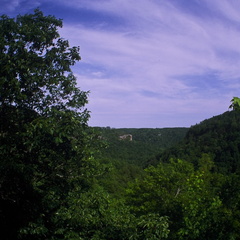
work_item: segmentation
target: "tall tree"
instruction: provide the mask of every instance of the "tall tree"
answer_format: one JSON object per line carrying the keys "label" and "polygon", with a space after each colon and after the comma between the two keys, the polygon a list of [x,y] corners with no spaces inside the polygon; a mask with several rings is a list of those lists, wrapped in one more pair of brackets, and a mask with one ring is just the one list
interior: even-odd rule
{"label": "tall tree", "polygon": [[17,239],[21,237],[33,239],[56,239],[52,236],[61,235],[57,227],[59,222],[58,213],[59,209],[67,206],[68,199],[72,191],[84,192],[91,184],[94,175],[98,173],[99,168],[95,168],[95,161],[91,156],[91,145],[92,135],[87,125],[89,113],[85,108],[88,92],[81,91],[77,86],[76,79],[71,70],[71,66],[80,59],[79,47],[69,47],[68,41],[61,38],[57,29],[62,26],[62,21],[52,16],[46,16],[37,8],[33,14],[28,14],[14,18],[3,15],[0,19],[0,133],[0,224],[2,228],[2,236],[7,235],[6,239]]}

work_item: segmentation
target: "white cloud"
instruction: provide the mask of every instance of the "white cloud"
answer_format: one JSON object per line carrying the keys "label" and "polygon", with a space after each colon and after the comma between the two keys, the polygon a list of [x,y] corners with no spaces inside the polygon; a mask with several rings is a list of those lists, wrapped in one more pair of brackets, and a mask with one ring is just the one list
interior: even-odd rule
{"label": "white cloud", "polygon": [[229,20],[233,21],[238,22],[240,21],[239,11],[240,7],[240,2],[235,0],[224,0],[218,1],[220,0],[215,0],[207,1],[209,0],[204,0],[209,7],[213,9],[214,9],[215,13],[220,14],[225,17]]}
{"label": "white cloud", "polygon": [[[209,89],[199,89],[200,81],[189,85],[183,76],[202,76],[204,81],[204,77],[213,71],[215,78],[211,81],[219,81],[225,84],[226,89],[236,85],[236,79],[240,77],[240,70],[239,66],[240,60],[240,47],[239,42],[240,34],[237,28],[233,25],[222,24],[222,19],[200,18],[193,15],[187,15],[166,1],[139,1],[137,5],[135,1],[104,1],[100,3],[94,1],[84,2],[87,6],[99,11],[107,11],[125,18],[124,28],[111,30],[102,28],[91,28],[81,25],[66,25],[62,33],[66,36],[71,36],[71,44],[81,46],[82,62],[92,68],[97,67],[105,71],[103,76],[102,71],[79,77],[80,84],[91,90],[89,107],[93,109],[93,116],[102,114],[116,116],[115,122],[121,121],[120,111],[129,114],[155,114],[159,113],[168,114],[184,113],[188,115],[197,114],[200,110],[204,117],[209,113],[220,113],[227,109],[230,100],[234,91],[224,93],[224,89],[220,89],[220,84],[208,84]],[[152,92],[156,95],[152,97],[141,94],[141,90]],[[232,16],[231,9],[229,8],[228,16]],[[81,74],[81,62],[78,69]],[[221,99],[217,98],[221,94]]]}
{"label": "white cloud", "polygon": [[[207,0],[199,1],[199,7],[208,8],[208,12],[201,15],[192,14],[191,9],[184,11],[189,5],[178,7],[173,1],[157,0],[99,0],[63,0],[59,2],[75,9],[79,9],[79,14],[86,9],[105,15],[112,19],[118,19],[123,25],[111,25],[111,20],[106,24],[100,21],[97,25],[64,21],[64,27],[61,31],[61,35],[70,41],[71,45],[81,46],[82,61],[74,67],[74,73],[78,76],[79,85],[82,89],[91,91],[89,107],[92,112],[92,123],[103,125],[109,121],[109,125],[125,124],[126,116],[120,113],[124,112],[130,116],[126,127],[134,124],[134,119],[139,118],[138,125],[147,123],[146,119],[154,125],[154,118],[162,116],[163,122],[158,126],[164,126],[164,122],[168,124],[167,117],[171,118],[168,125],[176,125],[177,120],[190,124],[194,124],[203,117],[210,117],[226,110],[233,95],[238,95],[240,71],[240,45],[239,18],[240,3],[233,0]],[[17,8],[22,1],[14,0],[12,7]],[[190,76],[198,78],[189,81]],[[189,120],[182,116],[189,116]],[[33,1],[35,6],[38,1]]]}
{"label": "white cloud", "polygon": [[1,3],[0,14],[12,15],[13,13],[15,17],[16,15],[20,14],[25,14],[29,12],[30,11],[32,12],[34,8],[40,7],[42,3],[43,3],[48,0],[1,0],[0,5]]}

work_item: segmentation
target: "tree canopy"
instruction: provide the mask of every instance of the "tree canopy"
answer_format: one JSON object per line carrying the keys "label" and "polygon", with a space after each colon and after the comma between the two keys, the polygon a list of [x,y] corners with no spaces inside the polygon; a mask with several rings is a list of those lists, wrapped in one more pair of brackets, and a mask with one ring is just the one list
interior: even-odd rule
{"label": "tree canopy", "polygon": [[50,16],[44,16],[42,12],[38,9],[32,14],[28,14],[23,16],[19,16],[15,19],[4,16],[1,17],[0,26],[1,31],[0,36],[0,48],[1,66],[0,70],[1,102],[1,107],[10,106],[25,108],[37,111],[40,115],[46,115],[53,108],[60,110],[78,110],[86,104],[87,100],[87,93],[79,90],[76,86],[76,80],[71,71],[71,67],[76,61],[80,60],[79,47],[74,47],[70,48],[68,41],[59,37],[58,28],[62,26],[62,21]]}
{"label": "tree canopy", "polygon": [[238,110],[239,112],[240,108],[240,98],[238,97],[233,97],[233,100],[232,98],[230,108],[235,109],[233,110]]}
{"label": "tree canopy", "polygon": [[54,236],[57,231],[56,222],[60,221],[57,216],[60,206],[66,205],[69,194],[77,189],[82,191],[90,185],[88,175],[94,175],[93,159],[91,160],[90,134],[87,125],[89,114],[85,108],[88,92],[81,91],[77,86],[76,79],[71,70],[71,66],[80,59],[79,47],[69,47],[68,41],[61,38],[57,29],[62,26],[62,21],[52,16],[44,16],[40,10],[36,9],[34,13],[12,18],[1,16],[0,23],[0,135],[1,144],[0,155],[1,160],[0,171],[0,203],[1,207],[0,214],[0,223],[9,239],[17,239],[21,234],[26,237],[30,235],[49,236]]}

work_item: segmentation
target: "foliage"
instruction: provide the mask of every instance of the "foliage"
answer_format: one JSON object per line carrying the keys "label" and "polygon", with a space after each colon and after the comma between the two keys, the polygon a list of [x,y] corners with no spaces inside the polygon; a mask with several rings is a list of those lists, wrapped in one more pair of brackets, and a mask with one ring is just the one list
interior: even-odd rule
{"label": "foliage", "polygon": [[[166,238],[171,239],[217,239],[221,240],[226,239],[239,239],[238,229],[239,225],[239,192],[238,178],[239,174],[238,165],[239,159],[238,155],[239,149],[239,113],[236,111],[231,111],[204,121],[190,128],[183,141],[178,143],[173,147],[164,151],[156,157],[159,164],[150,166],[144,170],[144,174],[136,175],[133,181],[129,178],[131,182],[128,187],[126,197],[127,205],[129,205],[132,213],[141,223],[141,219],[151,222],[151,214],[156,215],[163,219],[167,219],[167,233]],[[111,139],[108,150],[111,154],[111,145],[115,141],[119,151],[112,152],[112,158],[108,157],[110,162],[119,167],[113,169],[115,177],[121,170],[121,166],[125,165],[124,158],[119,162],[114,162],[128,147],[134,149],[133,141],[119,141],[117,137],[121,134],[131,134],[132,130],[120,132],[120,129],[107,129],[112,136],[103,135],[106,140]],[[126,185],[118,181],[119,184],[114,185],[118,189]],[[114,178],[108,179],[109,175],[106,175],[106,180],[103,184],[104,186],[109,179],[110,183]],[[144,236],[138,230],[138,237],[143,240]],[[149,234],[154,238],[156,233]],[[133,163],[136,164],[141,162],[139,160]]]}
{"label": "foliage", "polygon": [[[94,128],[99,132],[99,136],[106,142],[107,146],[105,149],[102,149],[102,154],[103,158],[114,159],[129,162],[139,166],[146,166],[151,158],[162,150],[172,146],[184,138],[189,128],[158,128],[154,129],[144,128],[137,129],[131,128],[124,128],[116,129],[107,127],[109,128]],[[132,134],[132,141],[126,140],[120,140],[119,136],[128,134]]]}
{"label": "foliage", "polygon": [[203,153],[209,154],[212,158],[215,164],[214,170],[225,174],[230,173],[238,172],[240,165],[240,124],[239,126],[240,118],[240,111],[230,111],[222,114],[209,119],[205,120],[198,124],[191,127],[182,142],[167,150],[157,156],[158,161],[168,161],[169,158],[176,158],[176,157],[184,159],[194,163],[195,166]]}
{"label": "foliage", "polygon": [[9,239],[16,239],[24,234],[24,239],[33,239],[52,238],[57,230],[55,219],[58,209],[65,205],[70,192],[76,191],[76,186],[80,187],[79,191],[85,192],[94,180],[94,176],[99,174],[100,168],[95,170],[96,162],[92,157],[91,143],[92,139],[91,129],[86,125],[90,114],[84,108],[88,93],[82,91],[76,87],[76,79],[69,68],[80,59],[78,47],[70,48],[67,40],[60,38],[57,29],[62,26],[62,22],[54,17],[45,15],[38,9],[32,14],[27,14],[13,19],[3,15],[0,20],[0,116],[0,135],[1,141],[0,158],[1,162],[0,171],[0,200],[1,206],[0,217],[1,225]]}
{"label": "foliage", "polygon": [[236,97],[233,97],[232,101],[231,99],[231,104],[229,108],[232,108],[234,110],[238,110],[239,112],[240,108],[240,98]]}
{"label": "foliage", "polygon": [[[107,164],[111,170],[104,174],[100,181],[100,182],[110,194],[114,194],[117,198],[123,195],[128,184],[128,182],[132,181],[136,178],[140,178],[144,173],[143,168],[150,164],[155,164],[152,160],[157,153],[179,141],[184,137],[187,131],[187,128],[158,128],[154,129],[146,128],[137,129],[131,128],[125,128],[117,129],[108,127],[104,128],[97,127],[93,128],[105,144],[105,145],[96,156],[103,164]],[[133,136],[132,141],[128,139],[124,140],[120,140],[119,136],[130,134]]]}
{"label": "foliage", "polygon": [[139,218],[139,222],[137,224],[137,230],[136,235],[131,237],[131,239],[137,239],[152,240],[156,240],[167,239],[170,231],[169,230],[169,224],[168,217],[165,216],[163,217],[158,214],[149,213],[151,214],[143,215]]}
{"label": "foliage", "polygon": [[[232,215],[232,207],[226,209],[225,201],[222,196],[222,192],[227,180],[225,176],[221,174],[212,173],[213,163],[208,155],[203,155],[196,170],[193,164],[182,160],[175,160],[171,159],[169,163],[160,163],[155,167],[152,166],[146,169],[147,174],[142,180],[136,180],[132,183],[127,191],[127,198],[132,210],[138,217],[149,213],[158,214],[161,216],[166,216],[169,220],[169,239],[223,239],[228,236],[230,240],[232,236],[238,236],[238,232],[235,227],[227,231],[225,226],[227,219],[231,220],[230,226],[234,226],[233,221],[237,221],[238,217]],[[229,216],[231,215],[233,219]]]}

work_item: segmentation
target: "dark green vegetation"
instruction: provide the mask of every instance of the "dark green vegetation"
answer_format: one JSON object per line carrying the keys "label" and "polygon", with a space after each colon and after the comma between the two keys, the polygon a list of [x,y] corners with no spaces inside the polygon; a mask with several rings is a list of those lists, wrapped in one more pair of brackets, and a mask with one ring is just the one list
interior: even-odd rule
{"label": "dark green vegetation", "polygon": [[239,111],[230,111],[220,115],[207,120],[202,121],[201,123],[196,125],[189,130],[184,140],[178,144],[163,153],[157,156],[157,161],[166,161],[170,158],[175,158],[177,157],[192,162],[196,165],[198,160],[203,153],[208,154],[212,157],[211,158],[215,164],[214,171],[225,173],[239,173],[240,169],[240,118]]}
{"label": "dark green vegetation", "polygon": [[152,165],[153,160],[158,153],[174,145],[184,138],[189,128],[158,128],[154,129],[144,128],[139,129],[129,128],[116,129],[108,127],[104,128],[94,128],[98,133],[100,138],[105,144],[105,148],[101,148],[101,154],[97,156],[101,161],[103,163],[111,166],[111,171],[105,174],[101,180],[102,182],[110,193],[119,194],[124,192],[128,182],[138,177],[143,174],[143,168],[146,168],[149,164],[150,161]]}
{"label": "dark green vegetation", "polygon": [[[149,160],[161,151],[172,146],[182,140],[186,134],[189,128],[158,128],[154,129],[144,128],[140,129],[128,128],[124,129],[104,128],[95,128],[99,133],[100,138],[107,144],[107,148],[102,152],[105,158],[126,161],[129,163],[138,164],[136,165],[146,166],[148,160]],[[132,139],[131,140],[129,135],[131,135]],[[121,137],[126,138],[121,140]]]}
{"label": "dark green vegetation", "polygon": [[204,121],[190,128],[183,141],[157,155],[153,162],[158,163],[145,169],[146,175],[130,184],[127,190],[127,198],[132,206],[135,214],[156,213],[164,216],[168,216],[169,224],[169,239],[239,239],[239,233],[240,221],[239,214],[240,180],[239,169],[240,159],[239,155],[240,147],[240,111],[231,111]]}
{"label": "dark green vegetation", "polygon": [[[92,128],[87,125],[89,113],[85,108],[88,93],[80,90],[76,85],[76,80],[71,70],[71,66],[80,59],[79,47],[70,48],[67,41],[59,37],[58,28],[62,26],[62,21],[50,16],[44,16],[40,9],[32,13],[12,19],[2,15],[0,21],[0,177],[0,217],[1,239],[56,239],[77,240],[81,239],[106,240],[120,240],[124,239],[141,240],[167,239],[176,240],[182,239],[193,240],[212,239],[210,240],[240,239],[240,177],[239,173],[240,161],[240,126],[239,97],[232,100],[232,111],[204,121],[190,128],[162,129],[124,129]],[[122,141],[118,136],[132,134]]]}
{"label": "dark green vegetation", "polygon": [[[115,144],[109,144],[115,155],[110,159],[115,159],[115,166],[114,175],[108,175],[102,183],[108,191],[117,196],[121,196],[125,200],[125,204],[130,207],[132,213],[137,217],[141,217],[151,214],[155,214],[166,217],[165,219],[168,224],[168,239],[239,239],[239,229],[240,225],[239,210],[240,184],[239,169],[240,159],[239,155],[240,147],[240,111],[230,111],[206,120],[188,129],[172,129],[151,129],[147,130],[152,133],[152,138],[157,135],[157,131],[167,131],[166,137],[175,132],[174,136],[178,136],[175,140],[175,144],[171,146],[171,140],[165,150],[160,143],[158,143],[159,149],[159,153],[152,158],[149,152],[149,158],[145,158],[145,162],[141,161],[137,164],[138,159],[138,154],[136,154],[135,162],[131,160],[138,167],[131,166],[129,175],[124,170],[122,166],[126,164],[118,155],[117,149],[127,152],[134,140],[119,140],[118,136],[124,133],[132,133],[133,129],[108,129],[109,135],[112,130],[112,136],[115,136]],[[147,129],[136,129],[136,131],[142,132],[142,137]],[[138,169],[138,171],[133,174],[133,169]],[[142,151],[140,143],[138,151]],[[129,180],[124,182],[122,178],[126,178]],[[104,155],[109,151],[103,150]]]}

